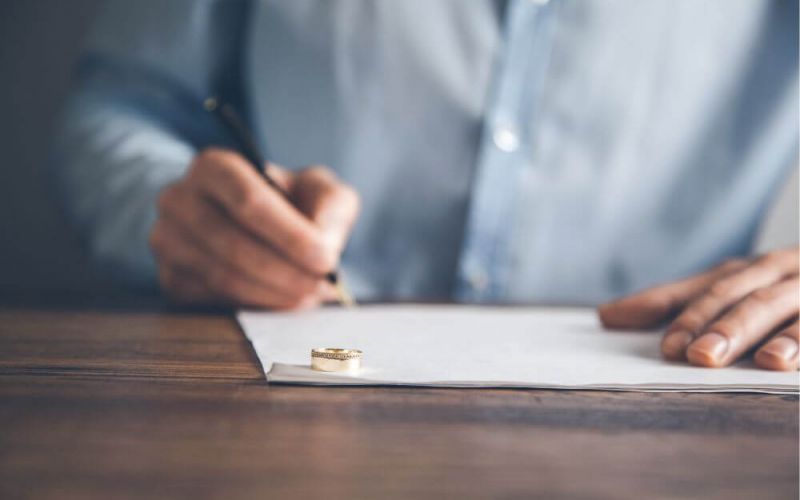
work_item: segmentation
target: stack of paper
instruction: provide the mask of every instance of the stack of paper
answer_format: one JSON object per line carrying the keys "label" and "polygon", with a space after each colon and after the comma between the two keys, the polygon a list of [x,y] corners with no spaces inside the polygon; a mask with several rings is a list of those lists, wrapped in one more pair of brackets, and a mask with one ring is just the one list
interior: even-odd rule
{"label": "stack of paper", "polygon": [[[654,332],[614,332],[602,330],[593,310],[496,307],[395,305],[391,306],[363,306],[356,309],[325,309],[298,313],[240,312],[238,318],[245,333],[252,343],[270,382],[306,384],[403,385],[460,387],[513,387],[650,391],[798,393],[798,372],[770,372],[757,369],[748,361],[723,369],[700,368],[664,361],[659,354],[660,333]],[[351,348],[363,350],[362,370],[350,375],[313,371],[310,367],[310,350],[319,347]]]}

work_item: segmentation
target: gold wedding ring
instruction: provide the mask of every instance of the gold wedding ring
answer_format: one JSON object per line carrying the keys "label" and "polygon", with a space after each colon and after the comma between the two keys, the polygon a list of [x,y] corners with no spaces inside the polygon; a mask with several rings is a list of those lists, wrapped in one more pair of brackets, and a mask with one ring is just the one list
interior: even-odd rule
{"label": "gold wedding ring", "polygon": [[313,370],[328,372],[349,372],[359,370],[361,363],[362,351],[354,349],[330,348],[317,348],[311,350],[311,366]]}

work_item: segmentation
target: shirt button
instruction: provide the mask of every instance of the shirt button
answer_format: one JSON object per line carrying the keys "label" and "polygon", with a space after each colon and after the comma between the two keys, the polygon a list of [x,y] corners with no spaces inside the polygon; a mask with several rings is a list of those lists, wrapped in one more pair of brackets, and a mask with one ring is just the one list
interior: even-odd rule
{"label": "shirt button", "polygon": [[496,127],[493,134],[493,141],[496,147],[501,150],[507,152],[512,152],[517,150],[519,146],[519,137],[516,130],[512,125],[504,124]]}
{"label": "shirt button", "polygon": [[488,288],[489,282],[489,278],[485,271],[481,270],[475,270],[469,274],[468,278],[468,282],[471,288],[475,290],[480,292],[484,291]]}

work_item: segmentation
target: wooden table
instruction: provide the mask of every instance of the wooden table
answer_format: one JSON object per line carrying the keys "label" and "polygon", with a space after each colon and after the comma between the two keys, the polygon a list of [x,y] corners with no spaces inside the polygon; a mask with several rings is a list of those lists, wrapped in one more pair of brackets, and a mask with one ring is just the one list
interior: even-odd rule
{"label": "wooden table", "polygon": [[567,391],[380,388],[319,388],[267,385],[253,352],[229,313],[172,310],[158,303],[132,304],[8,305],[0,309],[0,498],[366,498],[370,499],[417,498],[798,498],[798,401],[796,397],[738,394],[651,394]]}

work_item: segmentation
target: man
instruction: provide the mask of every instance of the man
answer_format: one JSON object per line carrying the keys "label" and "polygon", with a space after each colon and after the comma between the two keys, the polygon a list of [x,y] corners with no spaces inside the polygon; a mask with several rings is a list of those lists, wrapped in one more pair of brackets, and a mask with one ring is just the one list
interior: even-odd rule
{"label": "man", "polygon": [[[58,179],[71,214],[85,233],[97,258],[133,284],[156,284],[176,300],[283,308],[310,308],[333,297],[323,275],[340,264],[358,298],[383,300],[447,298],[471,302],[597,303],[663,282],[672,282],[600,307],[601,319],[611,327],[648,327],[674,318],[661,344],[665,356],[705,366],[725,366],[763,342],[754,359],[764,369],[798,368],[798,249],[783,250],[758,258],[746,258],[767,205],[797,162],[797,2],[716,0],[535,1],[531,0],[269,0],[242,2],[176,0],[169,2],[109,2],[103,9],[79,69],[77,89],[67,109],[59,144]],[[265,183],[236,151],[235,142],[201,105],[212,94],[242,109],[273,164],[268,167],[291,197],[291,204]]]}

